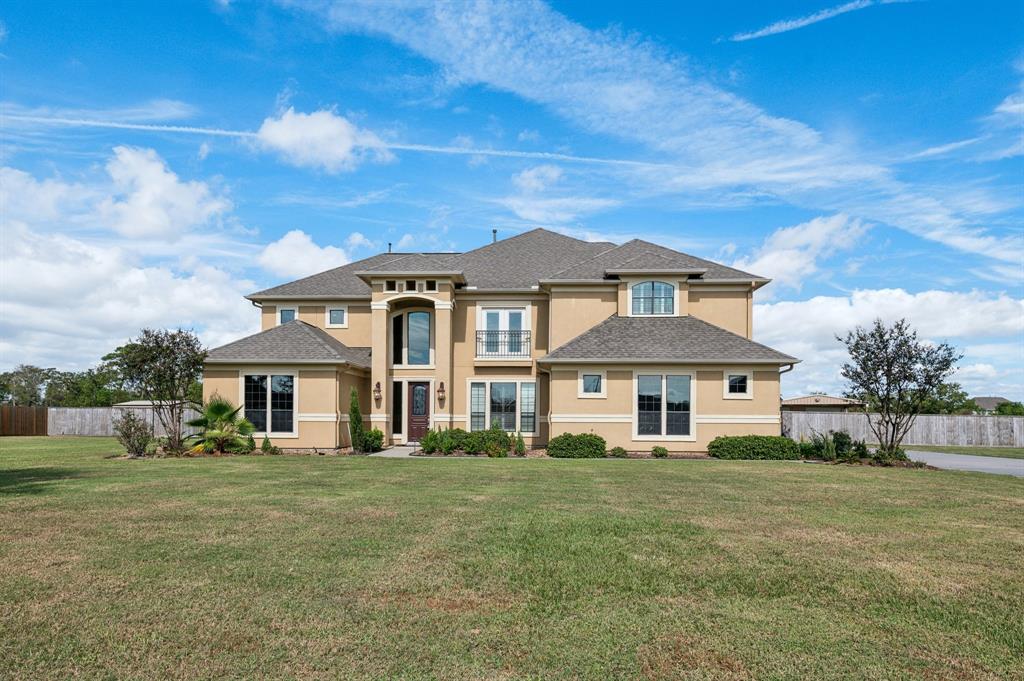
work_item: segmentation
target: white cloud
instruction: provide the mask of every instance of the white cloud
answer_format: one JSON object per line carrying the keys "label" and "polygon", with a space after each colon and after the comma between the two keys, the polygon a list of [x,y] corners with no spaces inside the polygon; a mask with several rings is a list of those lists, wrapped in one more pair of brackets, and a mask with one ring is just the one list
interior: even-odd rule
{"label": "white cloud", "polygon": [[[667,55],[662,48],[615,31],[591,31],[540,3],[400,4],[331,2],[318,3],[295,1],[321,16],[329,27],[339,31],[380,34],[440,64],[450,85],[483,84],[542,105],[589,133],[606,134],[646,148],[666,162],[607,165],[620,173],[620,184],[633,183],[648,193],[677,194],[708,199],[716,192],[748,201],[752,195],[831,212],[842,211],[865,220],[884,222],[954,249],[1012,262],[1024,259],[1024,247],[1014,238],[990,231],[946,202],[960,187],[919,187],[899,179],[891,168],[846,139],[828,137],[801,122],[776,116],[707,80],[681,55]],[[391,145],[391,149],[412,148],[417,145]]]}
{"label": "white cloud", "polygon": [[196,181],[182,182],[154,150],[120,146],[114,148],[114,156],[107,164],[106,169],[112,180],[116,193],[101,202],[98,207],[99,215],[112,229],[125,236],[142,237],[175,238],[183,233],[231,210],[232,204],[226,197],[214,195],[205,183]]}
{"label": "white cloud", "polygon": [[354,250],[361,247],[370,248],[376,248],[377,244],[359,232],[353,232],[346,238],[346,247],[350,250]]}
{"label": "white cloud", "polygon": [[557,182],[562,176],[562,172],[561,168],[551,165],[539,165],[522,171],[512,177],[512,181],[523,193],[534,193],[543,191]]}
{"label": "white cloud", "polygon": [[[845,347],[835,338],[858,326],[868,326],[877,318],[890,322],[905,317],[923,338],[937,342],[949,342],[966,349],[968,356],[1003,345],[985,339],[1004,339],[1004,343],[1019,346],[1024,332],[1024,301],[1004,294],[991,294],[979,291],[961,292],[934,290],[912,293],[899,289],[856,290],[848,296],[819,296],[807,300],[757,304],[754,308],[755,340],[804,360],[782,379],[786,395],[820,390],[834,394],[843,387],[837,370],[847,357]],[[1016,374],[1018,384],[1024,374],[1024,356],[1003,364],[1004,373]],[[964,380],[965,387],[973,391],[982,387]],[[973,350],[976,341],[983,342]],[[1024,385],[1018,385],[1017,390],[1024,390]]]}
{"label": "white cloud", "polygon": [[206,159],[211,151],[211,147],[209,143],[205,141],[201,143],[199,148],[197,152],[197,156],[198,160],[202,161]]}
{"label": "white cloud", "polygon": [[754,255],[735,260],[733,267],[771,278],[778,285],[799,290],[806,279],[819,271],[819,263],[839,251],[852,248],[868,230],[868,225],[841,213],[830,217],[819,217],[798,225],[779,229],[769,235],[762,246]]}
{"label": "white cloud", "polygon": [[266,270],[279,276],[296,278],[320,272],[347,264],[350,259],[342,249],[330,245],[321,247],[316,244],[309,235],[300,230],[292,230],[278,240],[267,245],[257,258],[258,263]]}
{"label": "white cloud", "polygon": [[776,22],[755,31],[734,34],[729,40],[736,42],[745,41],[765,37],[795,30],[851,12],[866,8],[879,3],[869,0],[853,0],[844,4],[825,9],[806,16]]}
{"label": "white cloud", "polygon": [[618,201],[610,199],[579,197],[544,198],[530,196],[518,196],[501,199],[500,203],[510,209],[520,218],[533,223],[552,224],[571,222],[582,216],[608,209],[618,205]]}
{"label": "white cloud", "polygon": [[4,364],[33,363],[67,369],[88,367],[144,327],[196,327],[203,342],[213,347],[258,329],[258,319],[242,296],[254,290],[255,283],[215,267],[201,264],[178,272],[166,266],[144,266],[122,248],[95,245],[65,235],[40,233],[19,222],[6,222],[2,225],[5,247],[0,254],[0,353]]}
{"label": "white cloud", "polygon": [[381,161],[391,160],[392,156],[380,138],[372,132],[359,128],[347,119],[329,110],[321,110],[310,113],[298,113],[291,107],[276,117],[265,119],[256,135],[258,142],[263,148],[278,152],[287,162],[300,167],[320,168],[331,173],[353,170],[364,161],[370,159]]}
{"label": "white cloud", "polygon": [[524,129],[517,134],[517,141],[522,142],[536,142],[540,140],[540,134],[538,131],[530,129]]}

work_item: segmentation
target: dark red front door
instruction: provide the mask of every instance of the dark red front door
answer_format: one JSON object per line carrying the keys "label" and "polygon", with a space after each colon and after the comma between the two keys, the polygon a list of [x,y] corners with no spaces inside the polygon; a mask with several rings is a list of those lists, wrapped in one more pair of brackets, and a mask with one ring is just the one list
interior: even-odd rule
{"label": "dark red front door", "polygon": [[429,382],[409,382],[408,387],[408,422],[407,441],[419,441],[426,433],[429,427],[430,415]]}

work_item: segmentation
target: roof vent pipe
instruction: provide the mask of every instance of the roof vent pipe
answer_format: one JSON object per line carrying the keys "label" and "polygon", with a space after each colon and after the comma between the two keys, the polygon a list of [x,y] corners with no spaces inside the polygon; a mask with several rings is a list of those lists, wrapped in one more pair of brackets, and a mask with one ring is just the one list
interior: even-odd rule
{"label": "roof vent pipe", "polygon": [[492,230],[492,243],[496,243],[497,239],[497,231],[499,231],[495,228],[493,229]]}
{"label": "roof vent pipe", "polygon": [[392,242],[388,242],[388,253],[392,253]]}

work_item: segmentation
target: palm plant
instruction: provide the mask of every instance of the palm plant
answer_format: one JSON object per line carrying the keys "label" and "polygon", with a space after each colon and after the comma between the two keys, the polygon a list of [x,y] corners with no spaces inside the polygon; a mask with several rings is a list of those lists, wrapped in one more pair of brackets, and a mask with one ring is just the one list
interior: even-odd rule
{"label": "palm plant", "polygon": [[229,401],[215,394],[203,407],[201,416],[188,422],[189,426],[200,429],[203,431],[193,437],[198,441],[190,450],[194,453],[210,452],[221,453],[229,451],[243,451],[248,448],[252,433],[255,432],[255,426],[244,417],[239,416],[242,406],[236,407]]}

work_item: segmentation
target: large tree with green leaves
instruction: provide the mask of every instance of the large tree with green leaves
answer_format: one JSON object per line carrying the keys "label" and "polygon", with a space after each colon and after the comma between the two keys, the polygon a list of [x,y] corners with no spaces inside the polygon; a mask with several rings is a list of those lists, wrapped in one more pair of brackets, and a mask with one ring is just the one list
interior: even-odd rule
{"label": "large tree with green leaves", "polygon": [[48,406],[76,407],[102,407],[133,399],[137,396],[124,387],[124,381],[115,368],[111,367],[107,362],[96,368],[78,372],[55,371],[46,386],[45,401]]}
{"label": "large tree with green leaves", "polygon": [[876,319],[870,328],[857,327],[844,338],[836,337],[846,345],[850,360],[842,366],[841,374],[849,383],[848,395],[864,397],[877,413],[870,415],[870,426],[878,441],[880,453],[885,458],[898,456],[902,442],[926,400],[931,397],[953,372],[956,363],[962,356],[951,346],[945,343],[933,344],[919,341],[917,333],[902,319],[889,326],[880,319]]}
{"label": "large tree with green leaves", "polygon": [[44,368],[32,365],[21,364],[11,371],[0,374],[0,385],[4,394],[2,399],[17,405],[28,406],[40,405],[44,403],[44,389],[56,372],[55,368]]}
{"label": "large tree with green leaves", "polygon": [[104,359],[117,369],[128,388],[137,392],[144,399],[152,401],[155,413],[167,435],[167,450],[176,454],[184,450],[182,424],[184,410],[188,406],[193,384],[200,379],[206,354],[197,336],[190,330],[163,330],[143,329],[138,338],[118,348]]}

